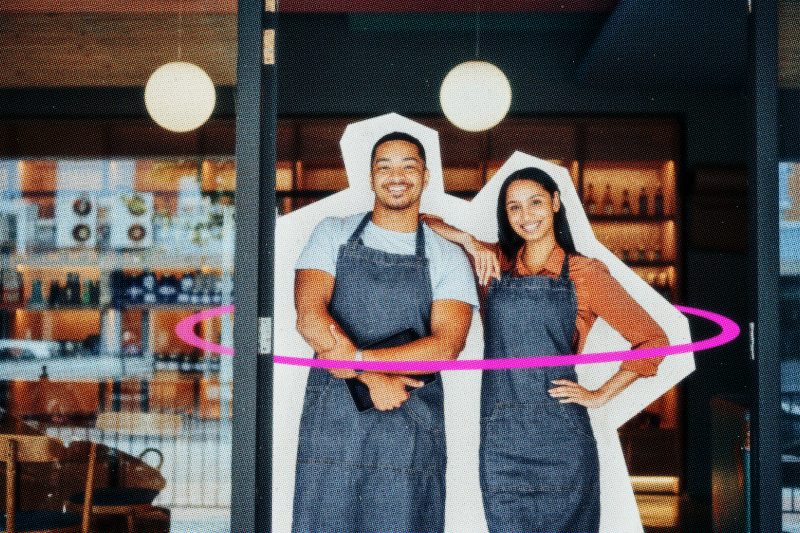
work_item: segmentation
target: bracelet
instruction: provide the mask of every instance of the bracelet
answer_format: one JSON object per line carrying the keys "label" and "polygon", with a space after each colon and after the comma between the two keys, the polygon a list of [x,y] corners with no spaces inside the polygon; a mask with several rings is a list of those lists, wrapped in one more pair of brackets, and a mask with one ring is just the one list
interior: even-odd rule
{"label": "bracelet", "polygon": [[[363,362],[363,352],[362,350],[358,350],[355,355],[354,360],[355,361]],[[363,373],[363,369],[354,369],[354,372],[358,375],[362,374]]]}

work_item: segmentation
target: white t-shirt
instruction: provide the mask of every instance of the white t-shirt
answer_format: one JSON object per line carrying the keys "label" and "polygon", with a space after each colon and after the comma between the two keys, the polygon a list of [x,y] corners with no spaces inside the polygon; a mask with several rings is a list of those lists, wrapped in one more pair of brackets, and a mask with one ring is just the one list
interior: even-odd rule
{"label": "white t-shirt", "polygon": [[[463,250],[457,245],[445,239],[423,224],[425,243],[425,254],[428,258],[433,300],[458,300],[469,304],[478,309],[479,302],[472,268]],[[338,254],[341,245],[345,244],[366,214],[362,213],[344,218],[330,217],[323,219],[314,229],[296,264],[296,270],[307,269],[316,269],[325,271],[335,277]],[[370,248],[396,254],[411,255],[416,254],[416,232],[397,232],[382,228],[369,221],[361,234],[363,244]]]}

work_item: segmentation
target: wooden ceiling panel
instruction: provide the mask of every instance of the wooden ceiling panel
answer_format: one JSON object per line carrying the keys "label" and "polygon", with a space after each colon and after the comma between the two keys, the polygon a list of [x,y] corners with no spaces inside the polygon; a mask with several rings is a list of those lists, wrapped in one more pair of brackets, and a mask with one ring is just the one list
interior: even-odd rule
{"label": "wooden ceiling panel", "polygon": [[[497,0],[490,2],[479,0],[386,0],[379,2],[372,0],[339,0],[335,2],[322,2],[307,0],[280,0],[279,7],[281,12],[308,13],[457,13],[481,11],[486,12],[609,12],[616,6],[618,0],[539,0],[535,1]],[[4,0],[1,12],[63,13],[98,12],[111,13],[235,13],[237,8],[236,0],[73,0]]]}
{"label": "wooden ceiling panel", "polygon": [[0,25],[0,87],[36,87],[143,86],[152,72],[164,63],[181,59],[196,63],[208,73],[215,85],[235,85],[235,70],[237,39],[236,15],[230,14],[91,14],[83,13],[31,14],[11,13],[3,16]]}
{"label": "wooden ceiling panel", "polygon": [[800,21],[800,2],[784,0],[779,3],[779,42],[778,46],[779,66],[779,83],[781,87],[800,89]]}

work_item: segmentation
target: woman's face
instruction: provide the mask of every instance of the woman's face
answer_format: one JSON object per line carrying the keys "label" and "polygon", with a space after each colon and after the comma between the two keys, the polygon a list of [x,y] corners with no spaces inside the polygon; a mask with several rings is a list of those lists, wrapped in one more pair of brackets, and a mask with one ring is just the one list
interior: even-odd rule
{"label": "woman's face", "polygon": [[526,242],[554,238],[554,213],[560,209],[560,200],[558,190],[551,195],[537,182],[525,179],[512,181],[507,190],[505,207],[509,222],[514,231]]}

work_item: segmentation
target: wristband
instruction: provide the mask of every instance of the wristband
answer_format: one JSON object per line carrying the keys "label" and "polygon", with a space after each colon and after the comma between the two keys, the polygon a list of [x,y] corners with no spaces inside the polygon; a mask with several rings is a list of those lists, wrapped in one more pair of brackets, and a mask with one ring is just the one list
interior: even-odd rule
{"label": "wristband", "polygon": [[[362,350],[358,350],[355,355],[354,360],[354,361],[363,362],[363,352]],[[358,375],[362,374],[363,373],[363,369],[354,369],[354,372]]]}

